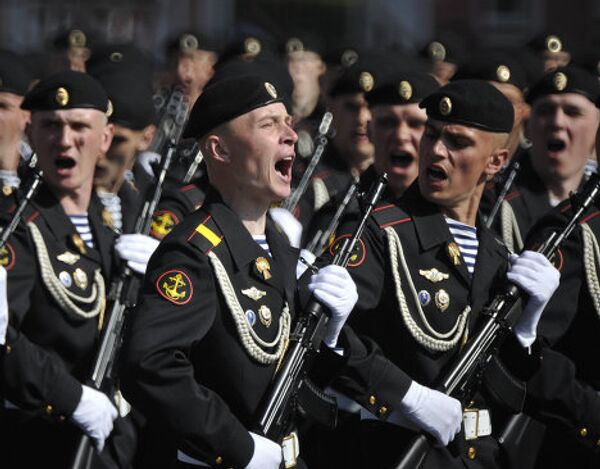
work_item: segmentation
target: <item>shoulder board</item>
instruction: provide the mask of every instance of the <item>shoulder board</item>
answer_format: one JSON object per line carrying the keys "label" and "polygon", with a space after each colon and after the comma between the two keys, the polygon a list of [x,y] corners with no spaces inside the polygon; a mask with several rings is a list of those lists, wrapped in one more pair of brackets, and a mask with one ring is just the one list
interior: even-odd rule
{"label": "shoulder board", "polygon": [[372,215],[378,225],[382,230],[390,226],[413,221],[412,219],[406,212],[396,205],[394,204],[385,203],[376,207],[373,211]]}
{"label": "shoulder board", "polygon": [[202,222],[196,226],[187,239],[187,241],[195,246],[199,249],[206,255],[219,245],[223,239],[223,235],[213,220],[211,214],[206,214],[206,216]]}

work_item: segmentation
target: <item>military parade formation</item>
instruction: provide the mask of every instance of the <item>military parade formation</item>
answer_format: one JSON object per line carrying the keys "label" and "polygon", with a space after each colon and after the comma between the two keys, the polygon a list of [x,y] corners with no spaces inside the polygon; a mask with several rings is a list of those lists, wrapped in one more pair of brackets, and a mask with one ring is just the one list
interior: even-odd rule
{"label": "military parade formation", "polygon": [[257,469],[300,468],[432,469],[461,468],[600,468],[600,373],[594,357],[600,326],[600,179],[596,173],[600,118],[600,66],[573,57],[558,34],[541,34],[525,45],[465,52],[449,38],[435,37],[418,52],[327,47],[314,31],[298,31],[278,41],[258,35],[237,35],[224,45],[197,31],[183,31],[166,44],[167,65],[159,70],[152,55],[132,43],[89,43],[84,31],[72,30],[59,37],[43,65],[7,49],[0,54],[0,468],[100,469],[217,468]]}

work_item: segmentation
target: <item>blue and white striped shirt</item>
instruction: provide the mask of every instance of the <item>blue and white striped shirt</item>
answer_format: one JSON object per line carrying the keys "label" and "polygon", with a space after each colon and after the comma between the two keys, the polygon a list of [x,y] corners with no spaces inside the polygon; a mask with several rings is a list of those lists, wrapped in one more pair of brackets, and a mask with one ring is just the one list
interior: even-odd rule
{"label": "blue and white striped shirt", "polygon": [[477,236],[477,228],[457,221],[448,217],[445,217],[449,229],[454,239],[460,250],[468,271],[472,275],[474,270],[479,244]]}
{"label": "blue and white striped shirt", "polygon": [[94,243],[93,236],[89,222],[88,215],[68,215],[71,221],[82,239],[89,248],[94,248]]}
{"label": "blue and white striped shirt", "polygon": [[272,257],[269,245],[266,239],[266,235],[253,235],[252,237],[269,256]]}

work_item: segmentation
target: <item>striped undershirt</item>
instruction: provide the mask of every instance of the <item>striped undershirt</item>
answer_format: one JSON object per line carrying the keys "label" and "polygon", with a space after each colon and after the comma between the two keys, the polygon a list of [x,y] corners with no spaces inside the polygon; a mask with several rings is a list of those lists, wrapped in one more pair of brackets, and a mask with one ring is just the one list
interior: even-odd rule
{"label": "striped undershirt", "polygon": [[94,248],[94,241],[89,222],[88,215],[87,214],[83,215],[69,215],[70,220],[76,229],[82,239],[89,248]]}
{"label": "striped undershirt", "polygon": [[110,213],[114,227],[120,231],[122,230],[123,223],[122,216],[122,206],[120,197],[116,194],[102,191],[98,190],[97,193],[99,197],[102,204],[105,208]]}
{"label": "striped undershirt", "polygon": [[472,275],[474,270],[478,249],[477,228],[469,225],[464,224],[448,217],[445,217],[446,222],[451,233],[460,250],[469,273]]}
{"label": "striped undershirt", "polygon": [[252,237],[269,256],[272,257],[269,245],[266,239],[266,235],[253,235]]}

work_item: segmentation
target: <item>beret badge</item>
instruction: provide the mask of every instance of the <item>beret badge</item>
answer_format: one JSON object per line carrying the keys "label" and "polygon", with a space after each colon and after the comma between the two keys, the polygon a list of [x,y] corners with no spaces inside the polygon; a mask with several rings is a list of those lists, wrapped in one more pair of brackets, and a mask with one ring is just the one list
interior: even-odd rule
{"label": "beret badge", "polygon": [[452,103],[451,99],[447,96],[445,96],[440,100],[439,105],[439,111],[441,115],[446,116],[450,115],[452,111]]}
{"label": "beret badge", "polygon": [[68,36],[68,42],[70,47],[85,47],[86,45],[86,37],[82,30],[78,30],[76,29],[71,31]]}
{"label": "beret badge", "polygon": [[402,80],[399,85],[399,89],[398,90],[399,94],[405,101],[409,101],[411,98],[413,94],[413,90],[412,86],[409,81],[403,80]]}
{"label": "beret badge", "polygon": [[343,53],[341,57],[341,64],[345,67],[349,67],[353,65],[358,59],[358,53],[352,49],[348,49],[343,52]]}
{"label": "beret badge", "polygon": [[56,103],[61,107],[65,107],[69,102],[70,97],[68,92],[64,87],[60,87],[56,90],[55,99]]}
{"label": "beret badge", "polygon": [[552,35],[546,38],[545,43],[547,50],[551,52],[556,53],[560,52],[562,49],[562,43],[560,39],[556,36]]}
{"label": "beret badge", "polygon": [[270,83],[265,81],[264,86],[266,90],[273,99],[276,99],[277,97],[277,93],[276,88]]}
{"label": "beret badge", "polygon": [[438,61],[444,61],[446,57],[447,53],[445,48],[441,42],[434,41],[429,44],[428,51],[431,58]]}
{"label": "beret badge", "polygon": [[500,65],[497,67],[496,74],[497,78],[500,82],[504,83],[509,81],[511,76],[511,72],[508,66],[504,65]]}
{"label": "beret badge", "polygon": [[110,54],[109,58],[111,62],[117,63],[122,61],[124,57],[122,53],[120,52],[115,51]]}
{"label": "beret badge", "polygon": [[568,81],[567,77],[564,73],[560,72],[557,72],[553,77],[552,81],[553,83],[554,88],[558,91],[563,91],[567,86]]}
{"label": "beret badge", "polygon": [[179,44],[182,51],[185,51],[194,50],[198,49],[199,45],[198,39],[194,35],[187,33],[189,34],[184,34],[180,39]]}
{"label": "beret badge", "polygon": [[374,86],[375,82],[373,77],[371,73],[364,71],[359,76],[359,84],[362,89],[366,92],[368,92],[372,90]]}
{"label": "beret badge", "polygon": [[261,44],[259,40],[253,37],[248,37],[244,42],[244,49],[247,54],[253,57],[254,57],[260,54],[262,48]]}
{"label": "beret badge", "polygon": [[300,52],[304,50],[304,46],[301,40],[297,38],[294,37],[289,39],[286,43],[286,50],[288,54],[290,54],[296,52]]}

